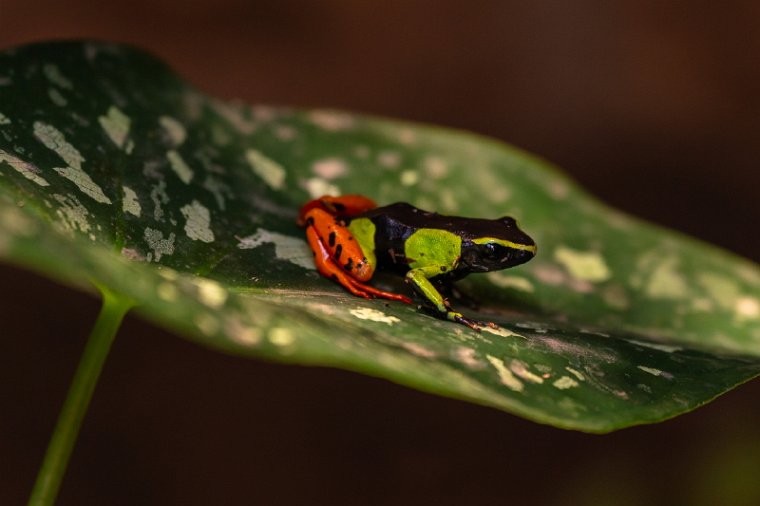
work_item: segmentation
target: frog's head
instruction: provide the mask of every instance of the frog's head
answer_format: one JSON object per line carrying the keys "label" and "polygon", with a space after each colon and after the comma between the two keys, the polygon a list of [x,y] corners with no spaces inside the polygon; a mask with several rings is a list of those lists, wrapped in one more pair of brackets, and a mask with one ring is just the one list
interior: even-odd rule
{"label": "frog's head", "polygon": [[478,231],[483,234],[463,240],[460,267],[471,272],[485,272],[499,270],[519,265],[528,261],[535,256],[537,249],[534,241],[519,228],[515,220],[510,217],[504,217],[497,220],[490,220],[487,229]]}

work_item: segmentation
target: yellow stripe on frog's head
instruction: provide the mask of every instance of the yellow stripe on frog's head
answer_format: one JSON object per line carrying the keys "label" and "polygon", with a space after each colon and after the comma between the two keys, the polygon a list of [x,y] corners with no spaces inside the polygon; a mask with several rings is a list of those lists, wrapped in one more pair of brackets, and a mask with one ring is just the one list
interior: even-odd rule
{"label": "yellow stripe on frog's head", "polygon": [[472,242],[476,244],[490,244],[488,243],[497,244],[508,248],[532,252],[534,255],[537,250],[536,244],[521,244],[506,240],[492,237],[481,237],[479,238],[472,239]]}

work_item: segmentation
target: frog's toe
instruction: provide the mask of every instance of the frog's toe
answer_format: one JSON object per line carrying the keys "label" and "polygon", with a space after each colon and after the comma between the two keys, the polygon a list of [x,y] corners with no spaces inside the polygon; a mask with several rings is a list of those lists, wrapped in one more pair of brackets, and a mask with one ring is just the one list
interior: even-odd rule
{"label": "frog's toe", "polygon": [[482,328],[486,328],[499,329],[498,325],[492,322],[486,322],[465,317],[461,313],[451,312],[449,314],[449,319],[453,321],[464,325],[476,331],[480,332]]}
{"label": "frog's toe", "polygon": [[365,295],[359,295],[367,298],[381,298],[398,301],[406,303],[410,303],[413,301],[410,298],[403,295],[377,289],[367,284],[361,282],[349,276],[345,276],[345,280],[347,281],[348,285],[343,284],[353,293],[357,295],[357,291]]}

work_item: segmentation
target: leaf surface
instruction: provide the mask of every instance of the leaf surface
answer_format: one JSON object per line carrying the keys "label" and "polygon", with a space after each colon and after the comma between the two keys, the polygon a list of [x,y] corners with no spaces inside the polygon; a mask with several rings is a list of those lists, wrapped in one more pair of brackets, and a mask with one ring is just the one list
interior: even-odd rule
{"label": "leaf surface", "polygon": [[[688,411],[760,373],[760,269],[753,263],[681,235],[638,221],[599,203],[546,162],[507,145],[467,133],[330,111],[250,106],[204,96],[152,56],[128,47],[88,42],[32,45],[0,53],[0,256],[86,290],[94,281],[139,301],[140,314],[184,336],[232,353],[294,363],[336,366],[378,376],[424,390],[488,405],[559,427],[601,432],[664,419]],[[356,299],[316,273],[302,231],[294,225],[297,210],[306,200],[327,193],[363,193],[384,204],[401,200],[446,214],[491,218],[513,215],[539,245],[539,255],[528,264],[502,272],[470,276],[458,286],[481,306],[466,314],[499,323],[502,329],[479,332],[429,317],[410,305]],[[394,287],[396,279],[379,275],[377,284]]]}

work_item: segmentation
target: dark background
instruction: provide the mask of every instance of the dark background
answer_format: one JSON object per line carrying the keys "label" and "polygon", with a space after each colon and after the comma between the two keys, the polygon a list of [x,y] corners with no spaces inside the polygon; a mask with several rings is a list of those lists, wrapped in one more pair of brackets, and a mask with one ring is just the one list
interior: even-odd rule
{"label": "dark background", "polygon": [[[760,157],[760,2],[556,1],[304,1],[180,0],[115,2],[0,0],[0,48],[51,38],[91,37],[133,43],[156,52],[202,90],[223,97],[263,103],[335,107],[468,129],[511,142],[550,159],[603,200],[633,214],[681,230],[757,261],[760,257],[759,221]],[[61,491],[60,505],[196,504],[602,504],[760,504],[760,382],[752,382],[696,412],[658,425],[634,428],[605,436],[593,436],[540,426],[494,410],[419,393],[379,380],[337,370],[280,366],[213,353],[133,318],[127,318],[104,370]],[[7,266],[0,266],[0,505],[24,503],[99,303],[95,299]]]}

